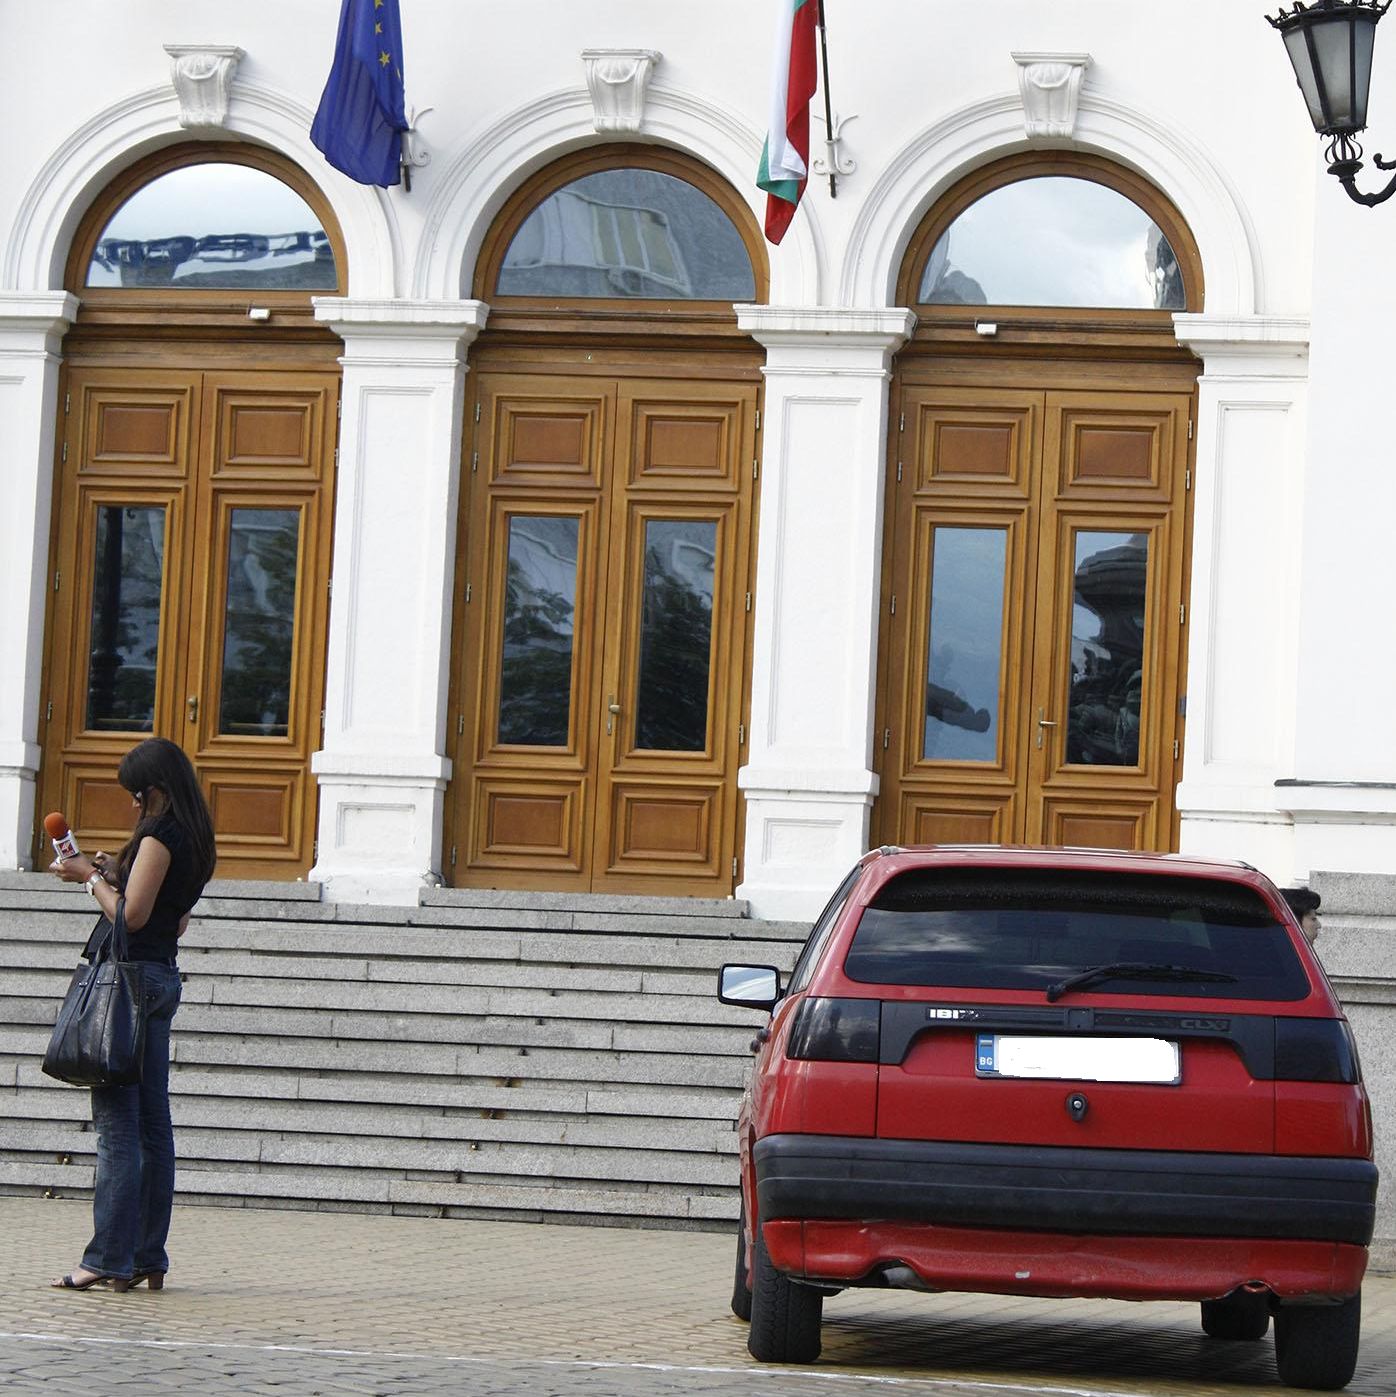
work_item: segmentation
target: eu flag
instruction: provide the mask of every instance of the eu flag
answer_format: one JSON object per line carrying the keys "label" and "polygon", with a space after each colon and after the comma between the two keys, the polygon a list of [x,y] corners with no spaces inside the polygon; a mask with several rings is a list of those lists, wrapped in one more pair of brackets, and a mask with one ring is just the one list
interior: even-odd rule
{"label": "eu flag", "polygon": [[312,141],[331,165],[360,183],[389,187],[401,181],[401,133],[406,130],[402,45],[398,0],[343,0],[333,62],[310,133]]}

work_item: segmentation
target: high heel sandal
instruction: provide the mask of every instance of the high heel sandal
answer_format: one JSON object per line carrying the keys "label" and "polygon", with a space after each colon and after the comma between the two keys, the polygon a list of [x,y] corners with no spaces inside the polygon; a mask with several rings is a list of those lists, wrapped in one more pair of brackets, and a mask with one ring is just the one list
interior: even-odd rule
{"label": "high heel sandal", "polygon": [[143,1282],[147,1284],[149,1290],[154,1291],[163,1289],[165,1272],[159,1270],[135,1271],[129,1282],[129,1288],[135,1288]]}

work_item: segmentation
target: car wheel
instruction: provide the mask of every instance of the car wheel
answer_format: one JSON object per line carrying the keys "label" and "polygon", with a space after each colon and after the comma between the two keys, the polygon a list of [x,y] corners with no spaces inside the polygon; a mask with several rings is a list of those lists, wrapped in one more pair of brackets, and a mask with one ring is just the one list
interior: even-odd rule
{"label": "car wheel", "polygon": [[820,1292],[792,1280],[776,1271],[768,1254],[759,1222],[754,1231],[750,1327],[748,1348],[753,1357],[764,1362],[813,1363],[821,1352],[820,1327],[823,1297]]}
{"label": "car wheel", "polygon": [[746,1216],[743,1202],[740,1213],[737,1232],[735,1269],[731,1305],[732,1312],[739,1320],[750,1321],[752,1311],[752,1291],[750,1286],[745,1235]]}
{"label": "car wheel", "polygon": [[1221,1340],[1252,1341],[1263,1339],[1270,1325],[1269,1300],[1266,1294],[1240,1291],[1220,1299],[1201,1302],[1201,1326],[1208,1336]]}
{"label": "car wheel", "polygon": [[1360,1294],[1334,1305],[1320,1306],[1279,1306],[1275,1316],[1275,1346],[1277,1367],[1281,1381],[1290,1386],[1313,1389],[1332,1390],[1344,1387],[1354,1375],[1359,1346],[1361,1299]]}

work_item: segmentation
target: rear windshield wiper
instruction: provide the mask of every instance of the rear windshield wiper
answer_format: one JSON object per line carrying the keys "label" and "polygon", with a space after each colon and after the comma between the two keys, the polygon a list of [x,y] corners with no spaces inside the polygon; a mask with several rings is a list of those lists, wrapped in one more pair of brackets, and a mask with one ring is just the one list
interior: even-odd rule
{"label": "rear windshield wiper", "polygon": [[1167,964],[1132,962],[1114,962],[1096,966],[1054,983],[1046,989],[1046,999],[1053,1003],[1069,991],[1100,981],[1117,978],[1171,981],[1197,981],[1219,983],[1233,983],[1238,978],[1230,974]]}

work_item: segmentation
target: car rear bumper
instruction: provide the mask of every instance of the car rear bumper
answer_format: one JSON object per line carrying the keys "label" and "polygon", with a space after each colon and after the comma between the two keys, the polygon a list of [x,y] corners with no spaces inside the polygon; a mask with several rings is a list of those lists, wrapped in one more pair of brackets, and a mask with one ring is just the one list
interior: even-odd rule
{"label": "car rear bumper", "polygon": [[773,1221],[762,1227],[767,1250],[775,1269],[801,1279],[839,1287],[890,1285],[924,1289],[1056,1298],[1077,1297],[1135,1300],[1206,1300],[1225,1296],[1242,1287],[1264,1287],[1285,1303],[1325,1302],[1359,1292],[1369,1256],[1364,1246],[1323,1242],[1202,1237],[1127,1237],[945,1227],[895,1222]]}
{"label": "car rear bumper", "polygon": [[753,1153],[759,1214],[764,1224],[779,1219],[881,1221],[963,1228],[988,1228],[1084,1235],[1306,1241],[1366,1247],[1374,1229],[1377,1170],[1370,1160],[972,1144],[784,1134],[758,1140]]}

